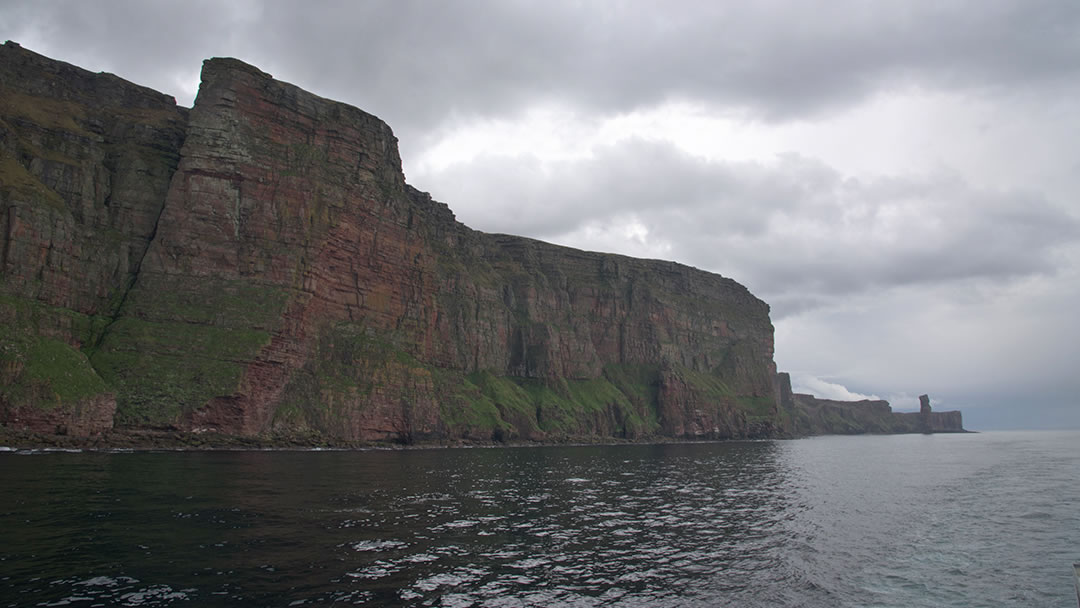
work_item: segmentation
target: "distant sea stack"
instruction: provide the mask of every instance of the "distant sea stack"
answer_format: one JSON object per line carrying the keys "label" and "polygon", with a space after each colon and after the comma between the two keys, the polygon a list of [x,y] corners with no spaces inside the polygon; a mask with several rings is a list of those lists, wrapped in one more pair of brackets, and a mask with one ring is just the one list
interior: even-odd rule
{"label": "distant sea stack", "polygon": [[387,124],[359,109],[313,95],[232,58],[204,61],[200,90],[192,109],[179,108],[172,98],[109,74],[95,74],[7,43],[0,48],[0,423],[8,431],[79,437],[133,431],[287,438],[298,441],[369,442],[775,437],[812,432],[837,432],[825,423],[803,424],[801,397],[784,396],[773,360],[773,332],[768,305],[731,279],[675,263],[580,251],[520,237],[480,233],[457,222],[449,208],[405,183],[395,137]]}
{"label": "distant sea stack", "polygon": [[[923,408],[920,412],[893,412],[888,400],[841,401],[817,398],[808,394],[794,393],[792,411],[793,431],[797,435],[850,434],[948,433],[964,433],[961,411],[930,412],[928,396],[919,397]],[[783,378],[787,385],[790,392],[790,380]]]}

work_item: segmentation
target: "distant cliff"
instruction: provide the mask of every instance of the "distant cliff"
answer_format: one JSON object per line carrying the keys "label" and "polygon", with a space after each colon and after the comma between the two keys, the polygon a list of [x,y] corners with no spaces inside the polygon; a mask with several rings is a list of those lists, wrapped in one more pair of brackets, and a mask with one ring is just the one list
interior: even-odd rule
{"label": "distant cliff", "polygon": [[791,425],[790,430],[797,435],[852,434],[943,433],[964,432],[961,411],[932,412],[927,394],[920,397],[921,412],[893,412],[888,400],[841,401],[818,398],[808,394],[792,393],[789,374],[781,373],[779,377],[779,391],[781,400],[790,416]]}
{"label": "distant cliff", "polygon": [[41,56],[8,41],[0,51],[0,428],[69,436],[91,436],[118,429],[335,442],[773,437],[826,432],[891,432],[908,427],[868,424],[884,414],[852,414],[839,405],[790,394],[790,381],[775,371],[769,306],[731,279],[670,262],[580,251],[519,237],[479,233],[457,222],[449,208],[405,183],[395,137],[386,124],[361,110],[313,95],[234,59],[207,59],[194,108],[181,108],[169,97],[108,74],[96,74]]}

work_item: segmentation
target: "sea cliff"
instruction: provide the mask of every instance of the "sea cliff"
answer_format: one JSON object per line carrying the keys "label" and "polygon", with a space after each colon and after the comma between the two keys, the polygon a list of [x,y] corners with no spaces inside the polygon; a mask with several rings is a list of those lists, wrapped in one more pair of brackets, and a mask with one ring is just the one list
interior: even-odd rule
{"label": "sea cliff", "polygon": [[395,137],[386,123],[358,109],[311,94],[233,58],[204,61],[199,93],[192,109],[179,108],[172,98],[107,74],[96,74],[33,53],[9,41],[0,52],[0,425],[38,433],[86,437],[121,430],[359,442],[776,437],[799,433],[796,399],[784,399],[773,359],[773,330],[767,305],[733,280],[675,263],[575,250],[520,237],[480,233],[457,222],[449,208],[405,183]]}

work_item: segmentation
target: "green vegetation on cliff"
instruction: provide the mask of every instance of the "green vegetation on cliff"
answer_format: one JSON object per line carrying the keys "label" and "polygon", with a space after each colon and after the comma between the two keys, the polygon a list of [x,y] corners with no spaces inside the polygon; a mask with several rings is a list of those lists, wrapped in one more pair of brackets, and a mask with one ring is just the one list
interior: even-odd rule
{"label": "green vegetation on cliff", "polygon": [[126,300],[118,318],[108,326],[90,360],[117,394],[117,424],[121,426],[169,426],[177,424],[183,414],[189,413],[214,397],[232,395],[237,390],[247,365],[270,341],[271,331],[279,324],[289,293],[279,288],[230,280],[210,279],[196,280],[144,274],[142,281]]}
{"label": "green vegetation on cliff", "polygon": [[[305,428],[332,436],[350,425],[378,424],[376,410],[387,405],[385,398],[389,392],[399,416],[381,429],[386,438],[404,442],[439,437],[462,437],[476,440],[561,439],[599,435],[628,438],[656,437],[659,427],[657,407],[657,370],[641,365],[609,365],[602,377],[590,379],[539,379],[510,377],[487,371],[465,373],[424,364],[370,328],[357,323],[339,323],[327,327],[318,338],[318,354],[292,376],[272,417],[275,428]],[[406,428],[411,407],[414,418],[421,418],[425,409],[435,408],[435,424],[426,430],[413,419],[411,428]],[[401,391],[402,385],[413,389]]]}
{"label": "green vegetation on cliff", "polygon": [[71,405],[83,399],[107,392],[109,388],[80,350],[53,336],[74,335],[81,341],[91,339],[97,327],[96,319],[66,309],[48,306],[36,301],[0,294],[0,402],[34,407],[49,408]]}
{"label": "green vegetation on cliff", "polygon": [[102,343],[90,360],[102,376],[117,392],[117,424],[123,426],[170,426],[176,424],[181,414],[197,408],[216,396],[233,394],[237,388],[245,367],[244,363],[270,341],[266,331],[217,327],[178,322],[149,322],[133,317],[124,317],[110,325]]}
{"label": "green vegetation on cliff", "polygon": [[[63,200],[56,192],[45,185],[18,162],[14,156],[4,153],[0,153],[0,189],[4,198],[14,201],[25,202],[37,205],[41,205],[56,211],[66,212]],[[0,130],[7,127],[0,121]]]}
{"label": "green vegetation on cliff", "polygon": [[474,372],[464,378],[457,396],[462,397],[457,412],[448,408],[443,412],[450,424],[463,423],[490,429],[498,439],[559,438],[581,437],[593,435],[627,438],[655,436],[659,428],[657,411],[655,374],[643,366],[610,365],[602,377],[589,379],[541,379],[501,376],[488,371]]}
{"label": "green vegetation on cliff", "polygon": [[108,392],[108,388],[82,352],[54,338],[33,337],[20,340],[0,339],[0,363],[3,367],[0,377],[0,401],[23,404],[46,408],[52,408],[73,403]]}

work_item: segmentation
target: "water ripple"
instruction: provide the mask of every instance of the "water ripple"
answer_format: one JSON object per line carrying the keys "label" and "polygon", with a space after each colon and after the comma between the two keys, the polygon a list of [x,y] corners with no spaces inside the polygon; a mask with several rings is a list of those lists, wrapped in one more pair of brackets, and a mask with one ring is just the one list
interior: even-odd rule
{"label": "water ripple", "polygon": [[782,442],[453,451],[185,454],[0,454],[0,459],[18,459],[18,466],[0,467],[0,485],[15,490],[0,494],[0,606],[190,606],[367,604],[433,606],[991,606],[1066,605],[1072,600],[1067,568],[1052,568],[1080,559],[1080,515],[1070,505],[1080,504],[1080,435],[830,438]]}

